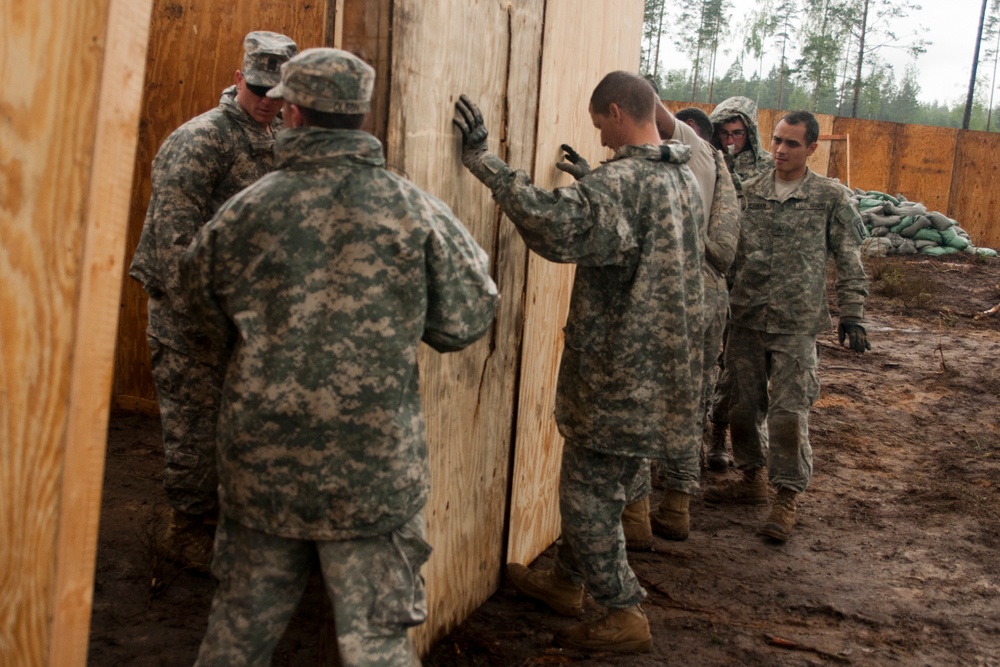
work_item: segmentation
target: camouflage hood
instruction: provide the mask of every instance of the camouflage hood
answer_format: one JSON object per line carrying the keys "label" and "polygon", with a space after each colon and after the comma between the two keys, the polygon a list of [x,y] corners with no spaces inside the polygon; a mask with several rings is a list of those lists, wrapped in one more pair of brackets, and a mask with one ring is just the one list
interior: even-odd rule
{"label": "camouflage hood", "polygon": [[[758,109],[755,101],[743,96],[735,96],[727,99],[718,104],[709,117],[714,126],[739,118],[743,121],[747,129],[747,149],[736,157],[736,169],[742,179],[747,179],[773,167],[773,161],[770,154],[762,148],[758,125]],[[713,145],[720,148],[713,140]]]}

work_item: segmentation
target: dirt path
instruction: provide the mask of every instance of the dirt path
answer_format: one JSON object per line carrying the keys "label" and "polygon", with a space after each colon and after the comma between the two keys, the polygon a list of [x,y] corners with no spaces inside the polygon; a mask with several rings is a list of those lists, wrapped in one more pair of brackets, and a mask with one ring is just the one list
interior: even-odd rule
{"label": "dirt path", "polygon": [[[820,338],[822,395],[810,418],[816,476],[800,503],[800,522],[786,546],[768,544],[753,534],[766,508],[714,506],[692,501],[692,535],[686,543],[656,540],[654,553],[633,554],[632,563],[650,594],[644,604],[654,632],[654,652],[645,656],[587,655],[551,648],[552,633],[569,623],[504,587],[430,653],[424,665],[704,665],[1000,665],[1000,318],[975,316],[1000,302],[1000,262],[957,256],[948,259],[874,260],[867,262],[873,286],[866,322],[874,350],[863,357],[838,346],[833,332]],[[112,419],[89,665],[191,665],[204,629],[212,583],[161,562],[152,541],[163,500],[158,478],[161,453],[156,422],[133,414]],[[316,665],[321,599],[307,598],[275,657],[275,665]]]}

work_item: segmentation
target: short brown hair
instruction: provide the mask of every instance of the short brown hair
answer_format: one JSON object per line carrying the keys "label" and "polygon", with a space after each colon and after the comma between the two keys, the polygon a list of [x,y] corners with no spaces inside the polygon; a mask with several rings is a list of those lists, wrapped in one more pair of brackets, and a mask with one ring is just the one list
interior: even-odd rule
{"label": "short brown hair", "polygon": [[593,112],[607,116],[612,103],[616,104],[635,121],[653,120],[655,111],[656,94],[650,83],[642,77],[625,71],[615,71],[606,75],[595,88],[591,96],[590,105]]}

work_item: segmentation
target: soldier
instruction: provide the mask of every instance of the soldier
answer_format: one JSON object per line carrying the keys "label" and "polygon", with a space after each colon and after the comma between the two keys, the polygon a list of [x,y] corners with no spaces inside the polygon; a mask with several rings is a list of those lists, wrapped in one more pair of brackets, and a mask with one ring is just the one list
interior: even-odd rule
{"label": "soldier", "polygon": [[[692,155],[687,164],[694,174],[703,206],[700,231],[705,250],[702,266],[704,278],[703,339],[703,376],[698,414],[698,432],[703,429],[707,400],[712,386],[708,377],[717,360],[728,311],[728,293],[725,276],[734,257],[738,235],[739,213],[735,190],[721,153],[700,136],[693,125],[680,121],[680,114],[674,116],[657,100],[656,121],[660,139],[678,141],[691,147]],[[669,540],[681,541],[688,539],[690,526],[690,498],[699,489],[700,477],[701,441],[697,440],[671,447],[658,463],[657,471],[665,490],[660,505],[651,513],[649,499],[652,489],[652,477],[644,471],[627,495],[628,502],[621,517],[628,550],[651,550],[653,533]],[[699,111],[705,124],[712,128],[707,116]]]}
{"label": "soldier", "polygon": [[[758,111],[756,103],[746,97],[736,96],[727,99],[717,105],[709,117],[715,132],[713,145],[722,150],[738,192],[743,182],[773,168],[772,156],[762,148],[758,125]],[[729,418],[731,383],[729,370],[725,366],[724,351],[717,356],[719,371],[709,404],[705,433],[708,449],[706,460],[709,468],[716,471],[724,471],[732,465],[732,459],[726,447],[726,435],[729,428]],[[728,329],[723,334],[723,348],[728,337]]]}
{"label": "soldier", "polygon": [[826,267],[829,255],[836,261],[840,343],[849,338],[851,350],[861,353],[870,348],[861,320],[868,284],[860,258],[860,245],[866,234],[861,218],[852,204],[849,191],[837,181],[811,173],[805,162],[817,147],[819,126],[812,113],[801,111],[788,114],[776,125],[772,140],[775,168],[743,184],[747,203],[735,264],[735,282],[730,296],[732,319],[725,364],[732,370],[733,390],[730,417],[734,454],[742,479],[706,491],[706,501],[757,504],[768,503],[768,475],[777,492],[768,516],[758,533],[781,543],[788,539],[796,519],[796,497],[807,488],[812,474],[812,453],[808,438],[808,411],[818,396],[816,334],[833,326],[826,300]]}
{"label": "soldier", "polygon": [[282,66],[281,81],[267,96],[284,100],[283,115],[288,128],[276,137],[276,170],[230,200],[198,234],[182,260],[182,276],[199,331],[228,357],[218,428],[221,515],[211,571],[219,579],[197,665],[267,664],[307,583],[312,555],[316,554],[333,608],[341,665],[411,665],[417,660],[406,629],[426,620],[426,601],[420,568],[429,556],[422,510],[428,495],[429,473],[416,361],[421,340],[440,352],[462,349],[483,335],[492,323],[498,298],[485,253],[444,203],[386,169],[380,142],[362,128],[374,86],[374,69],[344,50],[308,48]]}
{"label": "soldier", "polygon": [[628,564],[621,518],[628,494],[644,466],[644,459],[661,457],[672,447],[684,448],[699,438],[696,416],[701,369],[702,246],[699,231],[702,205],[692,173],[684,166],[691,149],[677,142],[661,146],[654,115],[655,94],[643,77],[615,71],[603,78],[592,93],[589,112],[603,144],[614,151],[614,157],[570,186],[550,191],[533,186],[524,171],[514,171],[487,148],[487,131],[480,111],[464,94],[457,103],[456,124],[462,134],[462,163],[487,186],[530,249],[551,261],[577,264],[556,394],[556,421],[565,440],[559,487],[562,534],[553,571],[533,570],[516,563],[508,565],[507,575],[518,590],[566,616],[581,614],[586,590],[609,611],[602,619],[581,623],[556,634],[556,642],[562,646],[594,650],[647,651],[652,647],[649,625],[640,605],[646,594]]}
{"label": "soldier", "polygon": [[707,114],[697,107],[688,107],[678,111],[674,115],[677,120],[683,122],[693,129],[703,141],[711,142],[715,134],[713,125]]}
{"label": "soldier", "polygon": [[164,487],[172,512],[165,539],[167,556],[196,571],[208,573],[217,514],[217,476],[214,448],[218,403],[220,361],[189,343],[185,333],[189,324],[179,301],[178,259],[199,228],[205,224],[223,202],[268,172],[272,168],[274,133],[283,125],[277,117],[281,104],[263,95],[279,81],[279,66],[298,51],[295,43],[285,35],[258,30],[245,36],[243,66],[235,72],[235,84],[223,90],[219,106],[183,124],[164,141],[153,162],[151,196],[140,240],[129,271],[149,295],[147,336],[151,354],[151,368],[160,408],[165,458]]}

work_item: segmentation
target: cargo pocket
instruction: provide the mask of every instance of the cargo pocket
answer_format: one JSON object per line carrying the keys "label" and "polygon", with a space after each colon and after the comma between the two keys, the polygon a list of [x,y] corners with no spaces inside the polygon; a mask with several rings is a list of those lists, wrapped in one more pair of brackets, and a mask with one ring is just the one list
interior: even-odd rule
{"label": "cargo pocket", "polygon": [[429,558],[432,548],[423,538],[423,512],[418,512],[415,516],[394,531],[386,542],[386,549],[373,558],[370,580],[374,589],[373,604],[371,611],[369,629],[374,634],[395,635],[401,627],[410,627],[423,623],[427,615],[427,608],[424,579],[420,571],[422,566]]}

